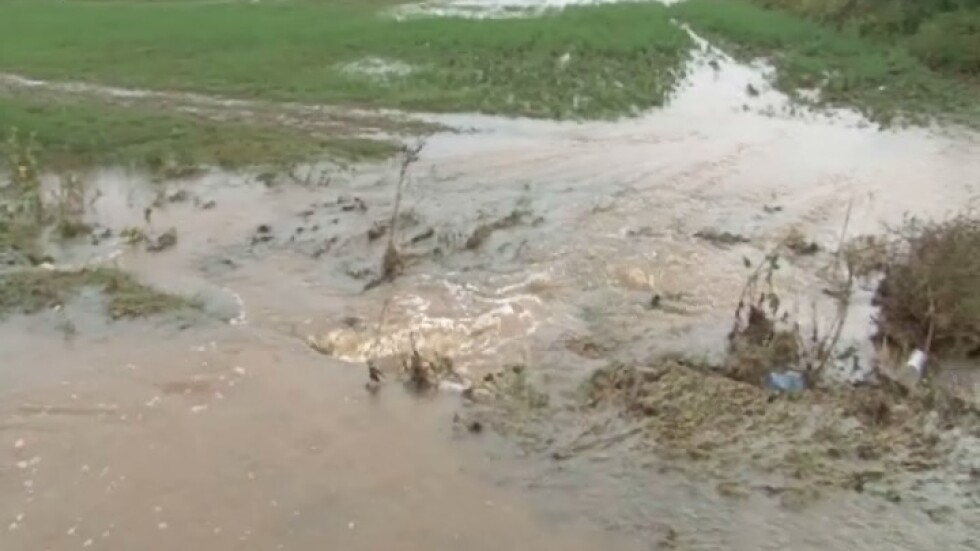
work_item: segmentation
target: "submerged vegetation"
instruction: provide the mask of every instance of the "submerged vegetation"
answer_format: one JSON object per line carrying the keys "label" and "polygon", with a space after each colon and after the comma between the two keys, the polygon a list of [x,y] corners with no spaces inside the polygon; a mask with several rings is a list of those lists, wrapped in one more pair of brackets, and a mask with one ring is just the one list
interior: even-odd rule
{"label": "submerged vegetation", "polygon": [[97,268],[72,271],[62,271],[38,269],[21,270],[0,274],[0,315],[15,313],[32,314],[45,309],[62,306],[71,298],[86,288],[102,292],[106,298],[106,313],[113,319],[146,317],[196,306],[193,302],[180,297],[159,291],[140,283],[131,275],[114,268]]}
{"label": "submerged vegetation", "polygon": [[62,179],[53,199],[45,196],[40,179],[40,166],[36,157],[37,145],[33,137],[13,131],[5,143],[6,163],[11,168],[8,182],[0,190],[0,258],[6,266],[5,271],[0,271],[0,316],[16,312],[29,314],[64,305],[70,298],[86,288],[92,288],[105,294],[107,314],[113,319],[143,317],[178,310],[195,305],[192,301],[156,290],[140,283],[131,275],[114,268],[103,267],[72,270],[57,270],[48,264],[55,260],[44,255],[43,239],[49,232],[53,238],[68,239],[88,234],[91,230],[83,220],[86,205],[84,184],[79,179],[69,176]]}
{"label": "submerged vegetation", "polygon": [[254,121],[212,121],[202,116],[159,108],[113,105],[104,101],[63,98],[38,98],[0,93],[0,119],[4,133],[11,126],[31,131],[39,145],[43,162],[48,166],[67,167],[97,164],[129,164],[154,171],[211,165],[233,168],[248,165],[280,165],[323,157],[357,160],[385,157],[395,152],[395,145],[387,141],[359,137],[350,133],[331,136],[317,136],[305,131]]}

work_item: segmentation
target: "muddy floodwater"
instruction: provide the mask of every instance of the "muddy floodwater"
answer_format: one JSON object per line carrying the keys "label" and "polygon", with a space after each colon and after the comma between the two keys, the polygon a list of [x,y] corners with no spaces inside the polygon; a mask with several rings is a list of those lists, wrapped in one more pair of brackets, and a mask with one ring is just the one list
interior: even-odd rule
{"label": "muddy floodwater", "polygon": [[[84,294],[56,311],[7,318],[0,327],[0,544],[3,551],[77,549],[288,549],[401,550],[498,549],[963,550],[980,548],[980,491],[976,477],[934,497],[945,515],[929,515],[919,503],[838,490],[800,508],[760,491],[733,500],[711,482],[631,446],[628,436],[561,461],[486,429],[477,435],[453,422],[462,400],[452,388],[420,399],[392,384],[375,394],[365,392],[367,358],[394,358],[416,346],[443,354],[471,379],[519,363],[546,390],[565,391],[612,361],[639,365],[667,352],[718,355],[747,273],[743,261],[757,262],[794,228],[826,250],[835,250],[849,209],[849,234],[877,233],[906,216],[941,217],[975,204],[980,193],[980,140],[957,129],[874,129],[854,114],[796,112],[764,83],[763,69],[705,59],[695,63],[685,84],[666,109],[619,122],[555,123],[457,115],[430,118],[455,130],[429,137],[407,180],[400,215],[390,227],[398,165],[296,167],[292,175],[212,171],[168,183],[112,166],[83,175],[92,192],[90,219],[103,228],[178,229],[177,246],[155,254],[124,245],[113,236],[61,250],[58,266],[117,265],[156,287],[201,300],[202,313],[129,322],[105,321],[94,299]],[[791,259],[776,278],[788,301],[812,306],[827,253]],[[369,289],[391,233],[407,261],[401,277]],[[536,449],[573,442],[585,424],[554,423]],[[867,312],[850,320],[848,339],[863,344],[868,324]],[[724,246],[695,236],[708,231],[740,237]]]}

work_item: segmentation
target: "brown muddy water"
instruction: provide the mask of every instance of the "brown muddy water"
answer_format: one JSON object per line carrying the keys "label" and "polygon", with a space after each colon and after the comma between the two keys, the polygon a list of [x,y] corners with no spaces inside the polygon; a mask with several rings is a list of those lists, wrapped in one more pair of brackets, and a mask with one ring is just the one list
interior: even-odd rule
{"label": "brown muddy water", "polygon": [[[755,263],[794,227],[829,251],[835,249],[850,205],[849,234],[875,233],[907,214],[939,218],[975,203],[980,192],[980,141],[956,130],[874,130],[850,114],[787,113],[785,100],[767,88],[762,70],[722,61],[716,69],[702,59],[667,109],[616,123],[563,124],[466,116],[432,117],[459,131],[432,136],[411,171],[394,237],[408,259],[407,272],[392,283],[363,291],[376,274],[389,235],[378,230],[390,218],[398,166],[300,166],[296,178],[217,172],[163,184],[123,169],[107,168],[84,175],[92,196],[90,220],[113,230],[146,225],[146,207],[153,204],[149,232],[178,228],[178,246],[156,254],[124,246],[115,238],[68,247],[57,254],[62,265],[114,264],[161,288],[203,300],[205,313],[197,318],[107,323],[84,295],[58,311],[5,320],[0,338],[0,549],[9,550],[75,549],[679,549],[978,549],[980,490],[973,471],[927,492],[946,514],[930,515],[918,500],[889,501],[857,492],[833,491],[805,507],[793,507],[761,491],[736,500],[719,492],[711,478],[672,468],[670,461],[634,447],[632,433],[560,461],[534,450],[563,447],[596,423],[629,429],[622,420],[571,417],[544,422],[547,435],[526,446],[505,435],[470,434],[452,423],[461,399],[451,391],[419,399],[390,384],[375,396],[364,391],[366,358],[406,353],[411,344],[452,357],[457,368],[474,378],[513,364],[526,365],[540,388],[561,393],[611,361],[641,364],[666,352],[718,355],[745,277],[744,257]],[[819,274],[830,254],[794,258],[776,277],[785,297],[805,309],[821,291]],[[693,236],[701,230],[738,234],[746,241],[722,247]],[[864,343],[868,316],[859,313],[847,338]],[[763,93],[746,95],[749,82]]]}

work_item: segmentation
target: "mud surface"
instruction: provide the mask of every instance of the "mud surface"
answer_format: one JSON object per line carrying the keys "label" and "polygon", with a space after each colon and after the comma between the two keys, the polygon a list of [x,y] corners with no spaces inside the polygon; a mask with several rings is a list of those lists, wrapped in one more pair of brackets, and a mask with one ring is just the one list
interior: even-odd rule
{"label": "mud surface", "polygon": [[[75,266],[114,264],[164,291],[200,298],[209,319],[187,326],[165,321],[109,323],[80,300],[56,312],[8,319],[0,333],[0,539],[3,549],[84,548],[306,549],[331,543],[345,549],[521,548],[526,549],[974,549],[978,546],[976,465],[923,490],[923,500],[893,499],[832,485],[818,499],[788,500],[782,485],[740,464],[721,474],[650,447],[642,430],[619,410],[565,409],[590,373],[615,361],[643,367],[669,351],[710,358],[719,356],[747,270],[793,230],[820,247],[816,254],[792,256],[775,278],[785,302],[805,309],[823,297],[821,271],[831,260],[850,204],[850,234],[874,233],[908,213],[937,218],[977,201],[980,141],[956,130],[873,131],[850,113],[784,115],[785,100],[767,89],[758,69],[706,58],[694,64],[685,86],[666,110],[618,123],[564,124],[465,116],[429,117],[460,132],[432,136],[409,174],[399,216],[390,223],[399,166],[301,166],[292,175],[209,172],[180,181],[158,182],[112,167],[83,175],[94,195],[87,217],[114,237],[77,242],[58,251],[59,263]],[[455,368],[471,380],[520,364],[530,384],[552,397],[547,416],[525,392],[519,438],[452,426],[461,399],[447,392],[420,399],[387,385],[376,396],[365,392],[367,358],[393,361],[411,350],[415,346],[451,358]],[[127,245],[117,236],[129,226],[156,236],[176,227],[180,239],[159,253]],[[729,427],[727,417],[705,418],[723,447],[744,432],[767,454],[766,428]],[[400,252],[404,270],[394,281],[363,291],[378,276],[389,237]],[[689,393],[709,392],[750,409],[763,398],[686,380],[675,381]],[[844,339],[864,343],[870,313],[854,309]],[[698,238],[707,232],[744,238],[721,244]],[[61,329],[66,318],[76,329],[69,339]]]}

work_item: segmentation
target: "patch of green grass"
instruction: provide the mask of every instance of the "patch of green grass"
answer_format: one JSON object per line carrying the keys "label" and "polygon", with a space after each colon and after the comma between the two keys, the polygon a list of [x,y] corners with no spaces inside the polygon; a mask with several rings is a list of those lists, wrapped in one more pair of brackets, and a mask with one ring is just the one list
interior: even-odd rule
{"label": "patch of green grass", "polygon": [[853,30],[861,35],[880,40],[907,44],[913,54],[932,68],[947,73],[980,76],[980,1],[976,0],[752,0],[756,4],[785,10],[836,28]]}
{"label": "patch of green grass", "polygon": [[356,159],[385,157],[395,152],[396,147],[393,143],[350,136],[318,138],[298,130],[267,125],[230,122],[216,122],[192,115],[149,108],[111,105],[99,101],[65,98],[52,99],[0,94],[0,125],[5,130],[14,127],[34,134],[39,146],[39,155],[46,166],[82,165],[98,163],[133,164],[152,169],[180,166],[218,165],[233,168],[247,165],[284,164],[326,156]]}
{"label": "patch of green grass", "polygon": [[140,283],[130,274],[112,268],[97,268],[70,272],[32,269],[0,274],[0,316],[16,312],[31,314],[63,304],[84,288],[96,288],[105,294],[107,313],[112,319],[141,318],[175,311],[190,307],[197,307],[194,303],[183,298],[156,290]]}
{"label": "patch of green grass", "polygon": [[[350,1],[233,3],[157,2],[106,3],[0,0],[1,70],[50,79],[74,79],[123,86],[213,93],[234,97],[442,111],[471,111],[539,117],[608,117],[662,104],[692,44],[685,32],[670,22],[670,10],[656,3],[630,4],[573,8],[528,19],[484,20],[441,18],[415,18],[401,22],[374,12],[378,4],[371,1],[371,9]],[[414,68],[407,75],[378,77],[344,69],[347,65],[369,57],[394,60]]]}
{"label": "patch of green grass", "polygon": [[687,0],[672,7],[673,12],[699,32],[742,59],[764,57],[777,68],[776,87],[796,97],[799,89],[820,89],[823,103],[833,106],[854,108],[875,121],[887,123],[901,117],[914,119],[933,117],[976,124],[980,121],[980,83],[939,74],[931,70],[901,45],[875,41],[846,30],[839,30],[781,11],[756,6],[744,0]]}

